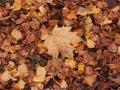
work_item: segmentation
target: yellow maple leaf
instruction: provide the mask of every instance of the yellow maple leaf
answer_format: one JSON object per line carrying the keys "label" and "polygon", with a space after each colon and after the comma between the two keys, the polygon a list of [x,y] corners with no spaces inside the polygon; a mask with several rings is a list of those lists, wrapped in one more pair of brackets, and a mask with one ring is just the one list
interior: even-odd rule
{"label": "yellow maple leaf", "polygon": [[76,36],[76,32],[70,32],[71,28],[72,27],[66,27],[62,26],[64,27],[59,27],[56,25],[53,30],[51,34],[47,36],[45,40],[44,45],[47,46],[48,50],[48,53],[52,55],[54,57],[52,58],[57,58],[59,54],[59,51],[64,59],[64,57],[73,58],[73,53],[74,47],[73,47],[69,44],[72,42],[79,42],[80,40],[80,38]]}

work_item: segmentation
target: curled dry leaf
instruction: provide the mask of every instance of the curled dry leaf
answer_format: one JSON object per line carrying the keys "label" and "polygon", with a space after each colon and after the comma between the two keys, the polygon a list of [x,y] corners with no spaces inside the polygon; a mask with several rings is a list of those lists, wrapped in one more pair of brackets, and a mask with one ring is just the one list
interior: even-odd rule
{"label": "curled dry leaf", "polygon": [[46,72],[45,68],[43,67],[38,67],[36,73],[36,75],[33,79],[34,82],[43,82],[45,80]]}
{"label": "curled dry leaf", "polygon": [[72,27],[59,27],[56,25],[53,30],[51,34],[47,36],[47,38],[45,40],[44,45],[47,46],[48,50],[48,53],[52,55],[54,57],[52,58],[57,58],[59,54],[59,51],[64,59],[64,57],[73,58],[73,52],[74,48],[69,44],[72,42],[79,42],[80,40],[80,38],[76,36],[76,32],[70,32],[71,28]]}

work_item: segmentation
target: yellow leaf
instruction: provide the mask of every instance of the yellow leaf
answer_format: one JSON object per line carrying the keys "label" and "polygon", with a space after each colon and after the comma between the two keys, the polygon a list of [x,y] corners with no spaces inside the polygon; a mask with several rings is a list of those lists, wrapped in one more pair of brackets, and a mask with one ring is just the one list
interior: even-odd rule
{"label": "yellow leaf", "polygon": [[22,7],[22,0],[15,0],[15,2],[14,2],[12,7],[10,8],[14,10],[12,11],[16,11],[21,9]]}
{"label": "yellow leaf", "polygon": [[69,67],[74,68],[77,62],[73,59],[66,59],[65,61],[65,65],[67,66],[71,66]]}
{"label": "yellow leaf", "polygon": [[88,38],[87,43],[88,48],[94,48],[95,46],[95,42],[89,39]]}
{"label": "yellow leaf", "polygon": [[59,27],[56,25],[53,30],[51,34],[47,36],[47,38],[45,40],[44,44],[48,49],[48,53],[52,55],[54,57],[52,58],[57,58],[59,54],[59,51],[61,53],[63,58],[68,57],[69,58],[73,58],[73,53],[74,47],[73,47],[69,44],[72,42],[79,42],[80,40],[80,38],[76,36],[76,32],[70,32],[71,28],[72,27]]}
{"label": "yellow leaf", "polygon": [[92,7],[92,11],[94,14],[98,14],[100,11],[100,9],[95,6]]}
{"label": "yellow leaf", "polygon": [[84,73],[84,71],[85,65],[83,63],[79,63],[78,66],[78,72],[80,73]]}

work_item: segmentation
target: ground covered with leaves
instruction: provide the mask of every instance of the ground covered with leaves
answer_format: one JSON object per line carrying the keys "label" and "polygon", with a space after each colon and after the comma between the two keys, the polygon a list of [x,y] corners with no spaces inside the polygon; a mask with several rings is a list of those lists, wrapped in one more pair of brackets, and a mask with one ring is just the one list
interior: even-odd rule
{"label": "ground covered with leaves", "polygon": [[120,0],[0,0],[0,90],[120,90]]}

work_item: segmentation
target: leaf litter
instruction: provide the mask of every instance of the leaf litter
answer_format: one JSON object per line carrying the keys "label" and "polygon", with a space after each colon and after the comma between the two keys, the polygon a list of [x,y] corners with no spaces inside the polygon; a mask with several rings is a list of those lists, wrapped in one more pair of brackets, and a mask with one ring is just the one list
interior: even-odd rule
{"label": "leaf litter", "polygon": [[22,0],[1,0],[0,5],[0,90],[48,90],[55,89],[78,90],[120,90],[120,32],[120,0],[84,0]]}

